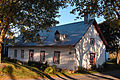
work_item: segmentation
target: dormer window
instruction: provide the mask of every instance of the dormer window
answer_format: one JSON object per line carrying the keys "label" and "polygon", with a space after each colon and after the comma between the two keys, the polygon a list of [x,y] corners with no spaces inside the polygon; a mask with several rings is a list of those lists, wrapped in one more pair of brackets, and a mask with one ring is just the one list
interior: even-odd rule
{"label": "dormer window", "polygon": [[62,41],[64,41],[66,37],[66,34],[60,34],[58,30],[55,32],[55,42]]}
{"label": "dormer window", "polygon": [[59,34],[58,29],[55,33],[55,42],[58,41],[60,41],[60,32]]}

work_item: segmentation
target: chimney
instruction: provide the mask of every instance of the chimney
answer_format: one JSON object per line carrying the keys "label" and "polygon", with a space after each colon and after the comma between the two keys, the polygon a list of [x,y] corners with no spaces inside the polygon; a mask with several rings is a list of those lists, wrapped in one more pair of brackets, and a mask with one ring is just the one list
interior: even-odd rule
{"label": "chimney", "polygon": [[94,16],[90,14],[84,14],[84,24],[88,24],[91,19],[94,19]]}

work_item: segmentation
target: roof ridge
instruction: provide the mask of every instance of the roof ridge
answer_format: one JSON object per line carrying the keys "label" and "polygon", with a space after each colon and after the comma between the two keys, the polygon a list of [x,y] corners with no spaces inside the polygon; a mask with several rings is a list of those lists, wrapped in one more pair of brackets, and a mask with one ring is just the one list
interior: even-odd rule
{"label": "roof ridge", "polygon": [[[63,27],[64,26],[65,27],[67,25],[76,24],[77,23],[81,23],[85,21],[78,21],[80,22],[69,23],[57,26],[54,27]],[[52,26],[51,28],[53,28]]]}

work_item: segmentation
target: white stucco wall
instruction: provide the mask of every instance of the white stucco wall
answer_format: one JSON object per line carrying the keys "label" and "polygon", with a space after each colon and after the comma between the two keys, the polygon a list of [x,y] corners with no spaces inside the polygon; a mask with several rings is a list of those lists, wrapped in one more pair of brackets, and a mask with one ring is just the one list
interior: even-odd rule
{"label": "white stucco wall", "polygon": [[[76,45],[75,47],[76,51],[76,61],[78,66],[83,67],[88,69],[91,68],[90,61],[90,53],[95,53],[96,68],[97,66],[98,68],[98,66],[103,64],[105,61],[105,52],[106,48],[103,42],[99,36],[98,32],[97,31],[94,27],[94,25],[91,25],[91,26],[82,38]],[[90,45],[90,38],[94,38],[95,40],[95,45],[94,46]]]}
{"label": "white stucco wall", "polygon": [[[71,47],[67,46],[69,47],[26,47],[12,48],[9,47],[8,52],[8,57],[13,58],[14,58],[14,51],[16,48],[17,52],[17,58],[15,58],[21,61],[27,62],[29,59],[29,51],[30,49],[34,50],[34,61],[40,61],[40,51],[45,51],[45,61],[49,62],[47,63],[51,65],[55,65],[59,68],[67,69],[74,70],[75,70],[77,65],[75,65],[75,50]],[[60,51],[60,64],[55,64],[53,63],[54,51]],[[21,59],[21,50],[24,50],[25,52],[25,54],[24,59]],[[72,52],[72,54],[69,54],[69,52]]]}

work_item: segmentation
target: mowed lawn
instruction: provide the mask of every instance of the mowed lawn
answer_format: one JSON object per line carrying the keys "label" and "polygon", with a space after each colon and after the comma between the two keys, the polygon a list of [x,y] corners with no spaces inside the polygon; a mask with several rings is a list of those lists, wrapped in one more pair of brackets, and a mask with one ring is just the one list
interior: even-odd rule
{"label": "mowed lawn", "polygon": [[[21,65],[9,62],[8,63],[4,63],[0,64],[0,80],[3,78],[8,77],[12,79],[14,79],[25,78],[23,79],[28,78],[26,79],[30,78],[37,78],[42,77],[40,78],[45,78],[45,73],[44,73],[40,70],[34,67],[29,66],[25,65]],[[3,72],[3,68],[6,66],[10,66],[9,67],[7,70],[7,74],[5,70]]]}

